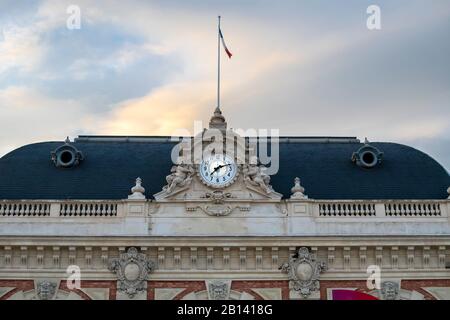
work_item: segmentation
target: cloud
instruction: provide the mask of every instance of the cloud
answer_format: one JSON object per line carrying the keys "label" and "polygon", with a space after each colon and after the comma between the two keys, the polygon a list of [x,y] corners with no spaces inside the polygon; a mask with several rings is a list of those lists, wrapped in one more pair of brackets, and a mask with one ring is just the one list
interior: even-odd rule
{"label": "cloud", "polygon": [[24,28],[13,26],[3,28],[2,40],[0,42],[0,74],[11,68],[17,68],[18,71],[29,72],[33,70],[40,62],[44,56],[46,49],[40,45],[40,37],[33,28]]}
{"label": "cloud", "polygon": [[83,107],[77,100],[62,100],[49,98],[34,90],[29,88],[17,86],[13,86],[0,90],[0,112],[3,119],[7,119],[7,121],[2,121],[2,129],[0,132],[0,152],[5,153],[10,151],[15,147],[33,142],[51,140],[62,140],[68,135],[72,135],[83,130],[83,121],[87,127],[90,120],[83,115]]}
{"label": "cloud", "polygon": [[[20,97],[36,97],[36,107],[50,112],[45,103],[54,109],[59,104],[73,106],[71,133],[80,130],[94,134],[169,134],[180,127],[191,129],[194,120],[208,121],[215,106],[216,78],[216,11],[224,15],[222,28],[228,45],[234,54],[232,60],[222,59],[222,108],[229,124],[235,128],[278,128],[283,135],[349,135],[368,136],[370,140],[411,141],[441,139],[449,132],[450,68],[447,58],[450,53],[448,34],[450,7],[445,1],[435,1],[431,4],[416,1],[380,2],[382,10],[382,31],[369,33],[365,25],[367,3],[356,0],[345,5],[318,1],[313,3],[290,1],[277,5],[270,1],[226,2],[213,1],[207,6],[197,1],[119,1],[97,2],[78,0],[82,16],[82,29],[77,31],[65,30],[66,8],[72,1],[41,1],[36,8],[31,22],[13,24],[6,29],[10,34],[8,41],[0,42],[5,48],[0,54],[8,62],[0,67],[0,89],[6,97],[7,91],[22,90]],[[57,111],[48,118],[38,118],[49,127],[55,118],[65,121],[66,115]],[[34,139],[34,132],[17,133],[25,139]],[[1,116],[15,119],[11,110]]]}
{"label": "cloud", "polygon": [[[208,109],[202,107],[210,105],[214,98],[212,94],[207,94],[208,91],[213,92],[210,84],[198,82],[199,83],[186,85],[186,83],[173,84],[159,88],[145,97],[125,101],[116,106],[110,116],[103,121],[99,121],[100,133],[107,134],[111,132],[121,135],[169,135],[178,129],[183,128],[190,130],[193,124],[191,119],[196,119],[212,113],[213,108]],[[199,96],[204,97],[199,100]]]}

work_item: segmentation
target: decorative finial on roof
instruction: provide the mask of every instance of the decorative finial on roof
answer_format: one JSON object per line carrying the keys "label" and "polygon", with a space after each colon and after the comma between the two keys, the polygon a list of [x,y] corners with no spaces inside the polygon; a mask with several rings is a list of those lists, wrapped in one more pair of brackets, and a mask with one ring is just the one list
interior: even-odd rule
{"label": "decorative finial on roof", "polygon": [[291,189],[292,195],[291,194],[291,199],[307,199],[308,197],[304,194],[305,188],[301,186],[300,182],[300,178],[296,177],[294,180],[294,185]]}
{"label": "decorative finial on roof", "polygon": [[142,200],[146,199],[144,193],[145,193],[145,189],[142,186],[142,180],[139,176],[136,180],[136,182],[135,186],[131,188],[131,190],[132,194],[128,196],[128,199],[141,200]]}
{"label": "decorative finial on roof", "polygon": [[226,130],[227,126],[227,122],[226,124],[225,118],[222,114],[222,112],[219,106],[218,105],[215,109],[214,113],[210,120],[209,124],[209,128],[212,129]]}
{"label": "decorative finial on roof", "polygon": [[367,137],[365,137],[364,144],[368,145],[369,143],[370,145],[369,139],[368,141]]}
{"label": "decorative finial on roof", "polygon": [[71,142],[69,136],[67,136],[64,142],[66,143],[64,144],[70,144]]}

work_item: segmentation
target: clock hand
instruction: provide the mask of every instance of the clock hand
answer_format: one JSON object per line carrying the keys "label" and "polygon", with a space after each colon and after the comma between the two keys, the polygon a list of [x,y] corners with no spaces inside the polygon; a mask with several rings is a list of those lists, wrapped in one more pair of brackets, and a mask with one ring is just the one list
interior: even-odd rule
{"label": "clock hand", "polygon": [[224,165],[220,165],[216,167],[215,168],[211,174],[213,174],[218,170],[224,167],[232,165],[230,164],[226,164]]}

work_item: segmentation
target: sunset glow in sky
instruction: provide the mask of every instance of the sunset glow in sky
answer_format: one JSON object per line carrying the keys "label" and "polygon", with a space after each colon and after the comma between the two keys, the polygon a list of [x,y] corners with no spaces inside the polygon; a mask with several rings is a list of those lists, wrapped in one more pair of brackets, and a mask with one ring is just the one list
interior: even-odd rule
{"label": "sunset glow in sky", "polygon": [[[233,57],[222,59],[222,110],[232,128],[277,128],[281,135],[316,136],[356,136],[362,140],[366,137],[371,141],[389,141],[409,144],[433,156],[449,170],[450,164],[450,6],[449,0],[343,1],[271,1],[267,0],[227,1],[83,1],[79,0],[31,1],[0,0],[0,156],[20,146],[39,141],[58,140],[83,134],[122,135],[171,135],[176,129],[185,128],[192,131],[194,120],[202,120],[206,124],[215,106],[216,85],[217,15],[222,15],[222,30]],[[382,30],[371,31],[366,28],[367,8],[371,3],[381,7]],[[66,27],[67,7],[74,4],[81,8],[81,29],[70,30]]]}

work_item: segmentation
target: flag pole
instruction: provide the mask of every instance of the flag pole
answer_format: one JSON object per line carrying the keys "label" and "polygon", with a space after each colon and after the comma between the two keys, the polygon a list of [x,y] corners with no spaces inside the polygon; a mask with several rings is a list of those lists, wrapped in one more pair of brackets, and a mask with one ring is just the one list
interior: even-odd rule
{"label": "flag pole", "polygon": [[217,81],[217,109],[221,110],[220,109],[220,26],[221,16],[218,16],[218,57],[218,62]]}

